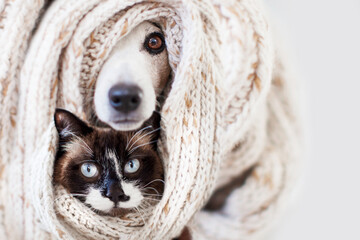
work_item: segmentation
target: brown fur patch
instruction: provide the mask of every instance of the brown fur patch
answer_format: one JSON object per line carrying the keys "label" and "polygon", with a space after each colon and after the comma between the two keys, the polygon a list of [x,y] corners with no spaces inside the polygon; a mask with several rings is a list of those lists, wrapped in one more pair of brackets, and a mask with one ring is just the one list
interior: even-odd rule
{"label": "brown fur patch", "polygon": [[[137,131],[125,132],[121,132],[110,129],[103,129],[90,127],[72,114],[64,110],[57,110],[55,117],[56,126],[59,133],[59,146],[55,162],[53,179],[55,183],[60,184],[70,193],[84,202],[86,193],[87,195],[90,187],[97,189],[104,195],[109,182],[114,181],[120,182],[125,181],[135,184],[141,190],[142,194],[149,194],[157,199],[161,198],[164,188],[164,171],[162,162],[156,151],[157,146],[156,142],[159,135],[159,128],[160,118],[156,113],[145,125],[150,127]],[[98,173],[93,177],[85,177],[81,171],[81,166],[85,163],[90,163],[96,166]],[[139,169],[132,173],[124,171],[126,165],[129,161],[136,159],[141,163]],[[98,213],[116,216],[122,215],[128,213],[130,209],[120,208],[114,208],[106,213]],[[157,201],[150,201],[149,204],[153,204]],[[150,195],[146,195],[148,200]]]}
{"label": "brown fur patch", "polygon": [[219,189],[216,190],[213,194],[208,202],[205,207],[205,210],[212,211],[216,211],[221,209],[224,205],[226,200],[231,193],[236,189],[240,187],[244,184],[246,180],[254,171],[255,166],[254,166],[252,167],[251,167],[243,173],[233,179],[227,184]]}

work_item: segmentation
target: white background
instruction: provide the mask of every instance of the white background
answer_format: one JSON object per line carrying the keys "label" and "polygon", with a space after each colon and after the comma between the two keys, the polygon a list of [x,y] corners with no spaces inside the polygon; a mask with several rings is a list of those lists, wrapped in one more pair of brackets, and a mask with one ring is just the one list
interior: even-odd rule
{"label": "white background", "polygon": [[303,188],[297,204],[287,215],[274,240],[360,240],[360,0],[264,0],[274,23],[281,32],[286,41],[299,74],[299,78],[305,86],[305,96],[303,100],[306,116],[306,139],[307,153]]}

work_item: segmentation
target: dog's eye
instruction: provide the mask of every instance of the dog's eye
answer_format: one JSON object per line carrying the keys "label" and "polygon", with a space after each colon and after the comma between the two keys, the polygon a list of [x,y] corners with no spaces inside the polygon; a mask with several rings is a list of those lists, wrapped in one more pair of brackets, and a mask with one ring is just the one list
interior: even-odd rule
{"label": "dog's eye", "polygon": [[144,46],[147,51],[152,54],[158,54],[162,52],[165,48],[165,41],[164,37],[161,33],[155,32],[153,33],[152,33],[145,39]]}
{"label": "dog's eye", "polygon": [[162,45],[162,41],[160,37],[159,36],[155,36],[150,38],[148,43],[148,47],[152,49],[159,49]]}

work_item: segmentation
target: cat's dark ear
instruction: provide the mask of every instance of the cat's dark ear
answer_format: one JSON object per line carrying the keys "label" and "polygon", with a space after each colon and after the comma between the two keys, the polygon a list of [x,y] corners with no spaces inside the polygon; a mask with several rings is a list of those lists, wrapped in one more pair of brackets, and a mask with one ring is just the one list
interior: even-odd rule
{"label": "cat's dark ear", "polygon": [[150,125],[153,127],[147,129],[147,132],[151,132],[151,140],[154,141],[153,147],[156,149],[157,147],[157,141],[160,137],[160,133],[161,129],[160,125],[161,119],[161,115],[157,112],[154,111],[151,117],[144,123],[143,127],[146,127]]}
{"label": "cat's dark ear", "polygon": [[54,119],[56,128],[59,134],[60,138],[65,138],[75,136],[82,136],[87,134],[91,132],[92,128],[90,127],[84,122],[76,116],[70,112],[66,110],[62,109],[57,109],[55,110]]}

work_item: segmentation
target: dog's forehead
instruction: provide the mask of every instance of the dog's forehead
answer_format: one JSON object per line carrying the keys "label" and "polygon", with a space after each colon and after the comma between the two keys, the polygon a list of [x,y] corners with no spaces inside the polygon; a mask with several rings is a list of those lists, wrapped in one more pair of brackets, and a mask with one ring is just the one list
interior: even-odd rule
{"label": "dog's forehead", "polygon": [[142,31],[140,32],[146,31],[144,32],[148,33],[156,31],[161,31],[161,29],[159,25],[153,22],[145,21],[141,23],[134,28],[133,31],[135,30],[136,31]]}
{"label": "dog's forehead", "polygon": [[136,26],[119,42],[120,44],[120,46],[118,45],[117,47],[121,47],[121,45],[125,45],[129,47],[130,43],[135,43],[139,41],[144,41],[145,37],[151,33],[153,32],[157,32],[161,31],[160,27],[155,23],[145,21]]}

